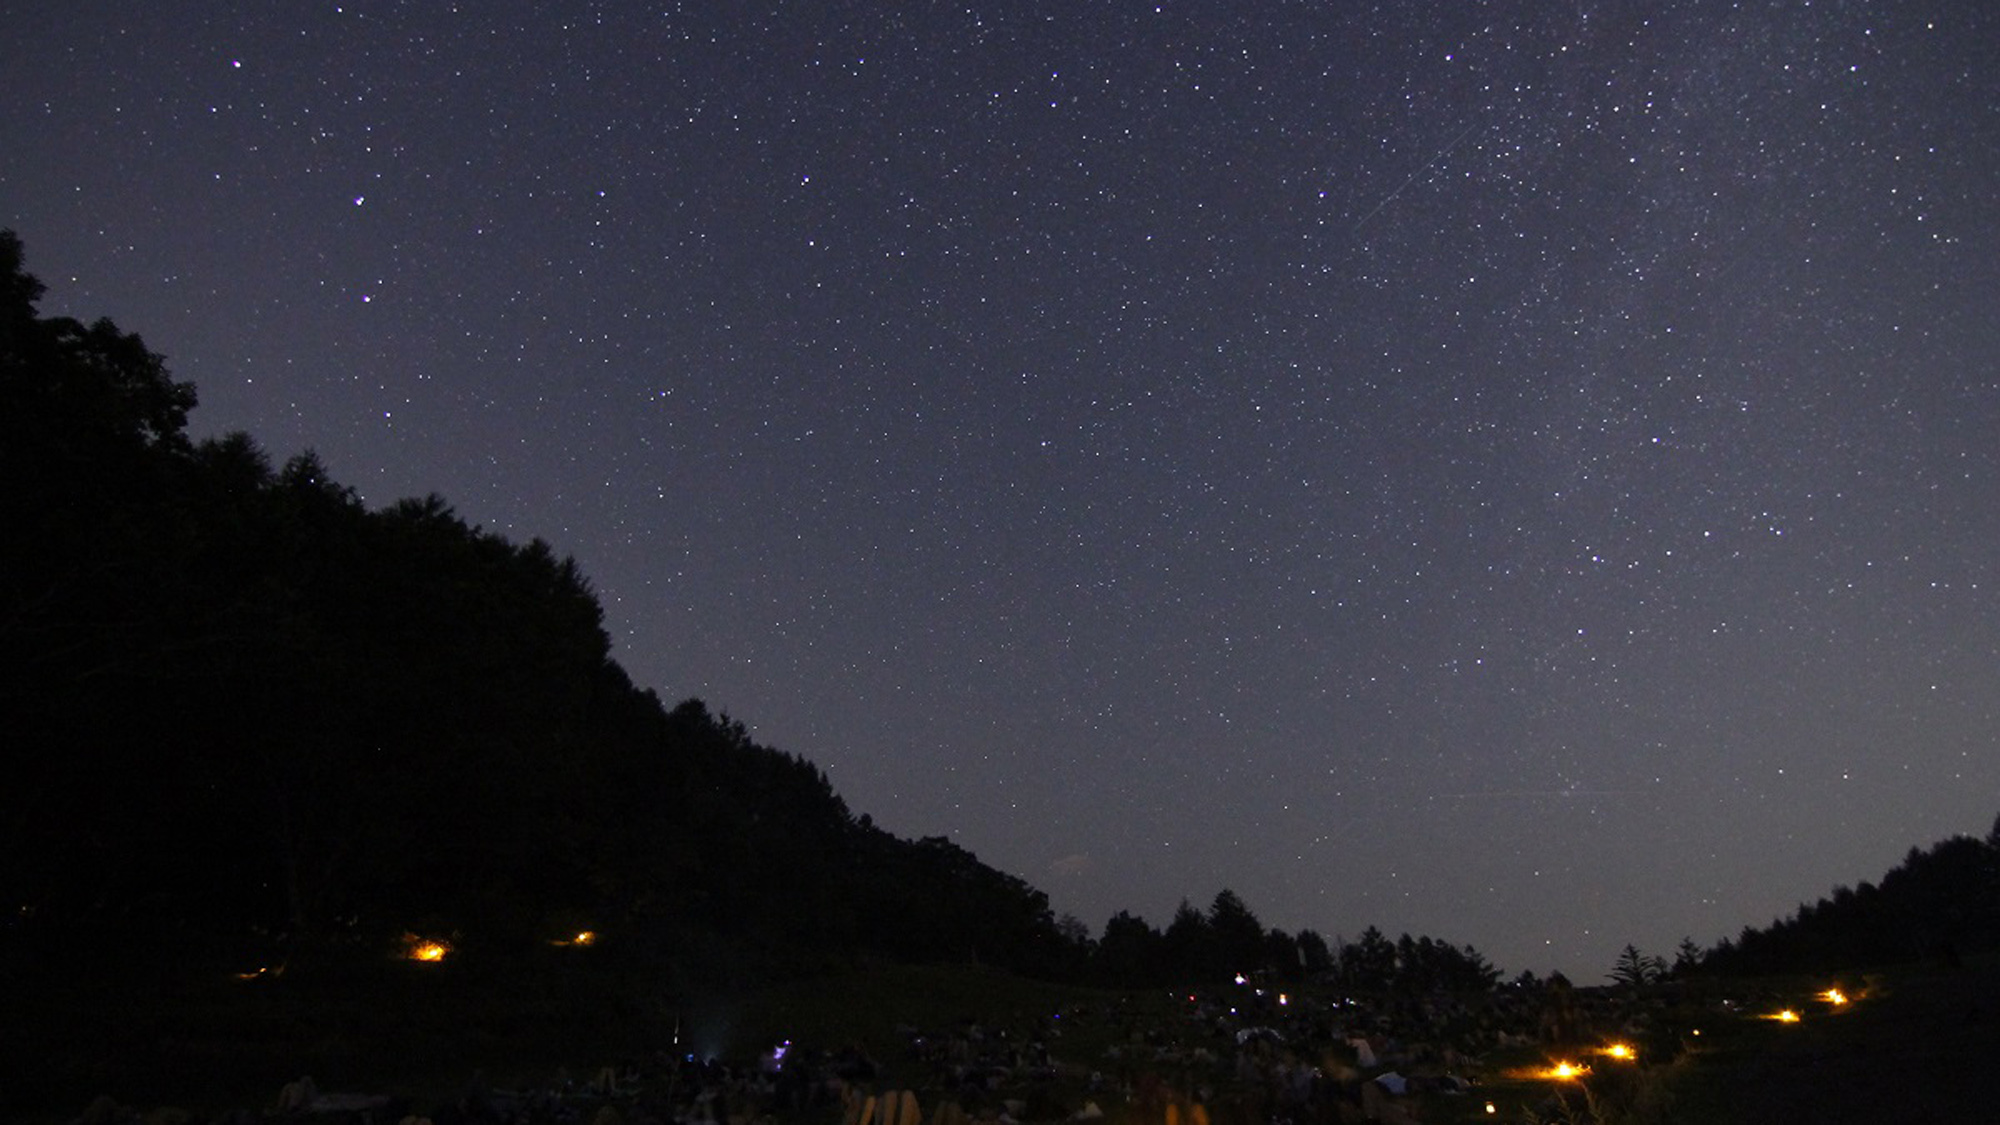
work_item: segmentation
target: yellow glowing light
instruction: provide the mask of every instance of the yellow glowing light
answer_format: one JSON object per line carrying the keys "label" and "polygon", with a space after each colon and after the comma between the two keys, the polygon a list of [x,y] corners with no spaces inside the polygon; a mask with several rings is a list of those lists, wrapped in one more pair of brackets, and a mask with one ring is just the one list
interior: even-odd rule
{"label": "yellow glowing light", "polygon": [[1623,1061],[1632,1061],[1636,1059],[1636,1051],[1632,1046],[1622,1043],[1616,1043],[1600,1049],[1598,1053],[1607,1057]]}
{"label": "yellow glowing light", "polygon": [[1278,1003],[1282,1006],[1288,1005],[1289,1001],[1288,995],[1284,993],[1280,993],[1277,999]]}
{"label": "yellow glowing light", "polygon": [[593,945],[597,939],[597,934],[593,931],[586,930],[578,932],[567,938],[553,940],[550,944],[559,947],[581,947]]}
{"label": "yellow glowing light", "polygon": [[442,962],[451,951],[450,945],[444,941],[421,937],[413,933],[405,933],[403,940],[402,956],[406,959],[426,963]]}
{"label": "yellow glowing light", "polygon": [[1829,988],[1820,994],[1820,998],[1832,1005],[1837,1007],[1849,1003],[1849,999],[1840,988]]}
{"label": "yellow glowing light", "polygon": [[1488,1101],[1485,1105],[1485,1112],[1490,1115],[1497,1114],[1497,1109],[1496,1104]]}
{"label": "yellow glowing light", "polygon": [[1506,1071],[1507,1077],[1526,1080],[1544,1080],[1567,1081],[1579,1080],[1590,1073],[1589,1068],[1567,1061],[1559,1061],[1544,1067],[1529,1067]]}
{"label": "yellow glowing light", "polygon": [[1764,1018],[1783,1023],[1796,1023],[1800,1021],[1800,1015],[1793,1009],[1785,1009]]}

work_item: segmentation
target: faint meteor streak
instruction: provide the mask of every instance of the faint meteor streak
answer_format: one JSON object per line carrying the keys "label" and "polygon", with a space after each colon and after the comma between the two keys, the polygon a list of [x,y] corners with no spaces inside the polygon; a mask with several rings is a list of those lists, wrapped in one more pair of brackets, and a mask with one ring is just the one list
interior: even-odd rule
{"label": "faint meteor streak", "polygon": [[1400,184],[1359,219],[1353,226],[1356,232],[1370,219],[1385,207],[1421,175],[1435,165],[1477,129],[1478,125],[1474,123],[1465,129],[1421,166],[1414,171]]}

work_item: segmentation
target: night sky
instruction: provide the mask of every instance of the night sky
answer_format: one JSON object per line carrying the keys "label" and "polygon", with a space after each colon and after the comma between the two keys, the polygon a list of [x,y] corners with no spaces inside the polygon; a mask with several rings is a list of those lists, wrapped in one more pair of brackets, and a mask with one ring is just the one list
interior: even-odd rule
{"label": "night sky", "polygon": [[1911,846],[1992,827],[2000,797],[2000,7],[1983,0],[1592,3],[743,2],[626,4],[48,0],[0,7],[0,222],[21,234],[50,315],[113,316],[199,387],[198,435],[247,429],[280,460],[310,447],[372,506],[436,491],[474,524],[575,555],[602,597],[618,660],[669,703],[693,695],[824,768],[852,808],[901,836],[943,835],[1038,886],[1095,932],[1120,908],[1158,924],[1230,887],[1269,925],[1352,938],[1368,925],[1474,944],[1502,967],[1602,980],[1622,945],[1708,944],[1892,867]]}

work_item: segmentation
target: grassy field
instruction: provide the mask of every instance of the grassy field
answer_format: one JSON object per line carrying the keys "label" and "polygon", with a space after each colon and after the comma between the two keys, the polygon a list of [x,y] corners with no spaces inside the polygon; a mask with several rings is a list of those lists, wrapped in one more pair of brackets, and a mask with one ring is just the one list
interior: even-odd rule
{"label": "grassy field", "polygon": [[[1023,1025],[1079,1004],[1116,1002],[1113,995],[1028,981],[972,967],[885,967],[794,983],[751,987],[721,979],[661,986],[662,973],[608,959],[551,950],[547,956],[497,966],[468,959],[429,965],[383,958],[245,981],[219,969],[169,971],[117,963],[64,965],[53,971],[18,970],[6,974],[7,1014],[0,1021],[0,1051],[11,1064],[0,1084],[0,1118],[10,1121],[68,1122],[99,1094],[141,1108],[172,1105],[202,1115],[267,1106],[285,1083],[310,1074],[321,1090],[393,1093],[424,1107],[455,1096],[476,1072],[498,1087],[546,1085],[559,1070],[582,1079],[620,1060],[681,1057],[749,1058],[785,1039],[832,1049],[852,1043],[864,1047],[885,1066],[884,1080],[900,1079],[902,1027],[946,1028],[967,1017]],[[1101,1056],[1102,1024],[1072,1045]]]}
{"label": "grassy field", "polygon": [[310,1074],[323,1090],[394,1090],[416,1095],[463,1082],[477,1068],[494,1075],[597,1057],[607,1061],[650,1024],[639,1007],[625,1002],[615,982],[586,974],[514,974],[502,980],[475,967],[385,962],[362,969],[245,981],[223,972],[195,974],[106,965],[67,969],[13,984],[0,1047],[13,1066],[5,1101],[13,1120],[67,1120],[100,1094],[140,1107],[172,1105],[203,1114],[268,1105],[285,1082]]}
{"label": "grassy field", "polygon": [[[1910,967],[1843,981],[1855,1002],[1837,1008],[1816,997],[1827,981],[1766,981],[1758,991],[1763,1001],[1735,1019],[1719,1019],[1703,1029],[1701,1048],[1676,1068],[1669,1081],[1672,1121],[1733,1125],[1781,1121],[1850,1122],[1960,1122],[2000,1120],[2000,1092],[1994,1089],[1988,1069],[2000,1054],[2000,961],[1985,958],[1957,968]],[[1793,1024],[1760,1017],[1783,1007],[1799,1012],[1801,1019]]]}
{"label": "grassy field", "polygon": [[[1701,985],[1668,1016],[1685,1051],[1669,1063],[1630,1068],[1598,1064],[1582,1083],[1498,1076],[1509,1067],[1534,1060],[1488,1059],[1493,1077],[1473,1104],[1427,1106],[1424,1121],[1442,1123],[1476,1120],[1489,1099],[1499,1111],[1487,1120],[1601,1122],[1605,1125],[1769,1125],[1774,1122],[1893,1123],[2000,1121],[2000,1095],[1988,1078],[1991,1060],[2000,1056],[2000,960],[1986,959],[1958,967],[1912,966],[1838,978],[1776,978]],[[1822,993],[1837,983],[1851,1002],[1835,1006]],[[1789,1009],[1797,1021],[1771,1018]],[[1559,1096],[1564,1104],[1551,1112],[1551,1099]]]}
{"label": "grassy field", "polygon": [[[246,982],[219,970],[164,973],[135,966],[72,964],[60,972],[10,971],[0,1047],[10,1066],[0,1082],[0,1110],[8,1121],[68,1122],[100,1093],[142,1109],[173,1105],[201,1115],[269,1105],[282,1084],[310,1073],[321,1089],[397,1094],[421,1109],[454,1097],[477,1072],[499,1087],[545,1085],[560,1068],[581,1079],[618,1060],[685,1055],[748,1058],[784,1039],[829,1049],[858,1044],[883,1066],[883,1085],[917,1087],[926,1106],[937,1096],[906,1052],[907,1029],[945,1030],[971,1018],[992,1027],[1060,1027],[1055,1056],[1089,1070],[1125,1035],[1107,1014],[1114,1009],[1168,1027],[1181,1017],[1165,993],[1130,996],[1028,981],[971,966],[883,967],[755,988],[721,979],[661,985],[657,970],[553,950],[544,956],[501,966],[469,959],[432,966],[382,959]],[[1593,1108],[1610,1124],[2000,1120],[1984,1066],[2000,1052],[2000,960],[1951,967],[1907,968],[1843,980],[1855,1002],[1837,1008],[1815,997],[1828,980],[1739,981],[1691,992],[1669,1018],[1674,1040],[1689,1050],[1671,1062],[1629,1067],[1601,1061],[1586,1085],[1509,1073],[1548,1060],[1538,1048],[1485,1060],[1485,1082],[1469,1096],[1424,1098],[1424,1122],[1525,1121],[1563,1093],[1577,1122]],[[1760,1018],[1787,1006],[1802,1015],[1796,1024]],[[1081,1104],[1074,1076],[1055,1103]],[[1113,1098],[1104,1100],[1113,1125],[1125,1116]]]}
{"label": "grassy field", "polygon": [[[787,1038],[833,1048],[852,1041],[891,1055],[880,1060],[893,1068],[895,1061],[889,1048],[904,1037],[899,1028],[944,1029],[968,1018],[1018,1027],[1079,1007],[1101,1009],[1124,1001],[1122,994],[1028,980],[974,966],[900,966],[853,972],[798,985],[781,985],[758,990],[734,1005],[728,997],[712,997],[697,1002],[705,1018],[731,1021],[727,1029],[739,1044],[757,1046]],[[1062,1054],[1098,1058],[1110,1044],[1111,1030],[1103,1020],[1073,1020]],[[1155,1008],[1165,1010],[1164,1000],[1152,998]]]}

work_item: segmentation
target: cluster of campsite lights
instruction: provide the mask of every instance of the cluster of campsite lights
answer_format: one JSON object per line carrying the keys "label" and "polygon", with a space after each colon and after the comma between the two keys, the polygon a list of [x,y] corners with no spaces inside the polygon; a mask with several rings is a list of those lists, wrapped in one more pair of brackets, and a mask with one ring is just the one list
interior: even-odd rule
{"label": "cluster of campsite lights", "polygon": [[[441,938],[423,936],[413,932],[404,932],[398,946],[398,957],[405,960],[433,964],[443,962],[456,951],[451,942]],[[564,938],[554,940],[548,943],[556,947],[579,948],[593,946],[598,940],[599,934],[591,930],[580,930]]]}
{"label": "cluster of campsite lights", "polygon": [[[1853,1002],[1853,998],[1838,986],[1831,986],[1816,994],[1814,998],[1835,1009],[1843,1008]],[[1798,1009],[1788,1007],[1759,1018],[1787,1024],[1795,1024],[1801,1022],[1803,1017]]]}
{"label": "cluster of campsite lights", "polygon": [[[1524,1080],[1552,1081],[1560,1083],[1581,1082],[1591,1074],[1591,1067],[1570,1060],[1555,1060],[1543,1066],[1529,1067],[1509,1072],[1508,1077]],[[1600,1057],[1615,1062],[1637,1063],[1639,1057],[1637,1049],[1629,1043],[1614,1042],[1590,1052]],[[1838,986],[1830,986],[1813,997],[1836,1010],[1854,1003],[1854,998]],[[1788,1024],[1797,1024],[1804,1018],[1796,1008],[1785,1008],[1757,1018]],[[1483,1109],[1487,1115],[1498,1115],[1499,1109],[1495,1102],[1486,1102]],[[1695,1029],[1690,1033],[1699,1037],[1701,1030]]]}
{"label": "cluster of campsite lights", "polygon": [[[1234,976],[1234,983],[1240,986],[1251,986],[1251,980],[1239,971]],[[1275,996],[1276,1003],[1282,1006],[1289,1006],[1289,997],[1287,993],[1279,992]],[[1265,990],[1259,986],[1253,989],[1255,996],[1261,997],[1265,996]],[[1196,997],[1190,996],[1192,1002]],[[1234,1009],[1230,1010],[1234,1013]]]}
{"label": "cluster of campsite lights", "polygon": [[[1581,1081],[1592,1073],[1591,1067],[1575,1061],[1559,1059],[1542,1066],[1529,1067],[1511,1072],[1508,1076],[1516,1079],[1567,1082]],[[1615,1042],[1593,1049],[1590,1053],[1614,1062],[1634,1063],[1639,1058],[1637,1049],[1629,1043]]]}

